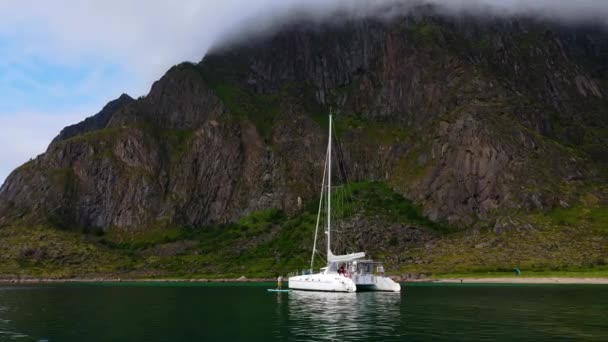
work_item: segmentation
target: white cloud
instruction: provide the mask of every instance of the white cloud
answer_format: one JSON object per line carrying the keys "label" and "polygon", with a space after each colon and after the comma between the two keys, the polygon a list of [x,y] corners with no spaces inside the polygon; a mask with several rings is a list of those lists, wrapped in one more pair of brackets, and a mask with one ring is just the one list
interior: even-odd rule
{"label": "white cloud", "polygon": [[593,22],[604,25],[608,25],[608,1],[604,0],[424,0],[427,2],[435,5],[447,10],[449,15],[450,13],[489,14],[505,17],[514,16],[522,16],[533,17],[571,23],[586,23]]}
{"label": "white cloud", "polygon": [[159,76],[171,65],[184,60],[198,61],[216,38],[236,27],[244,32],[250,31],[251,27],[238,28],[244,19],[254,17],[256,26],[263,26],[285,14],[295,5],[310,15],[321,16],[337,9],[348,9],[362,13],[389,3],[413,4],[430,3],[452,12],[484,13],[489,11],[497,15],[509,15],[532,14],[543,17],[565,20],[597,20],[608,23],[608,1],[603,0],[381,0],[182,0],[178,2],[165,0],[65,0],[45,1],[29,0],[11,1],[5,0],[0,3],[0,32],[24,36],[21,49],[28,53],[70,63],[94,56],[121,63],[131,69],[143,74],[142,85],[136,90],[143,92],[147,89],[146,85]]}
{"label": "white cloud", "polygon": [[[362,12],[390,3],[430,3],[451,11],[462,11],[476,13],[488,11],[505,15],[533,14],[539,16],[566,20],[575,19],[585,20],[594,19],[608,21],[608,1],[604,0],[378,0],[226,0],[220,1],[182,0],[178,2],[165,0],[100,0],[96,1],[68,0],[42,1],[21,0],[17,1],[4,1],[0,6],[3,19],[0,28],[4,32],[22,32],[25,27],[29,33],[28,49],[55,52],[48,57],[70,60],[88,55],[103,55],[112,60],[120,60],[136,70],[157,76],[169,66],[183,60],[199,60],[214,39],[243,22],[245,18],[255,17],[258,25],[264,25],[295,6],[310,14],[318,16],[340,9]],[[241,29],[246,32],[250,27]]]}

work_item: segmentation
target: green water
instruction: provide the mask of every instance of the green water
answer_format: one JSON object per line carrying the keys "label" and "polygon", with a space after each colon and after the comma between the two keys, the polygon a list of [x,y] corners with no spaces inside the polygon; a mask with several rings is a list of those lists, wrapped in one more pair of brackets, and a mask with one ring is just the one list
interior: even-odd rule
{"label": "green water", "polygon": [[432,340],[507,341],[608,341],[608,286],[576,286],[466,285],[406,285],[402,294],[379,293],[337,294],[304,292],[270,293],[265,290],[271,285],[185,284],[102,284],[15,286],[0,286],[0,341],[288,341],[333,340],[402,341]]}

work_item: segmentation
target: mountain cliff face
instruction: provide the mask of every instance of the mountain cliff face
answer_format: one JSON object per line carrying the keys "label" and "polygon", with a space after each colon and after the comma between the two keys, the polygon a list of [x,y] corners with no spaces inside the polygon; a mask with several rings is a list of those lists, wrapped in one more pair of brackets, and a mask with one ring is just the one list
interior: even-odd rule
{"label": "mountain cliff face", "polygon": [[171,226],[198,227],[214,223],[231,222],[257,211],[273,208],[294,215],[317,196],[326,144],[327,112],[334,110],[342,174],[350,181],[379,181],[418,204],[430,220],[456,227],[499,226],[504,218],[515,212],[531,213],[581,205],[582,198],[592,198],[595,205],[606,206],[608,164],[608,33],[590,28],[574,28],[517,20],[486,22],[470,18],[444,19],[430,15],[414,15],[385,21],[362,19],[337,25],[292,25],[267,36],[216,48],[197,64],[185,63],[172,67],[151,89],[148,95],[136,100],[124,95],[107,105],[100,113],[62,131],[43,154],[14,171],[0,189],[0,225],[18,222],[48,223],[63,228],[91,230],[129,230]]}

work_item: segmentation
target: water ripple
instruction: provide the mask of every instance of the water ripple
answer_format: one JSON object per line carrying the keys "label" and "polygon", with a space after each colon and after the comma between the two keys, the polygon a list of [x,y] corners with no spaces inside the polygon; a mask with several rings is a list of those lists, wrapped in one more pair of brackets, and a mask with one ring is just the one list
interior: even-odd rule
{"label": "water ripple", "polygon": [[320,340],[332,341],[337,340],[347,340],[351,341],[375,339],[379,338],[383,340],[396,340],[400,337],[394,327],[401,319],[400,315],[401,295],[393,293],[381,293],[375,292],[350,294],[346,293],[303,292],[294,291],[289,294],[288,312],[289,322],[289,338],[297,341]]}
{"label": "water ripple", "polygon": [[16,332],[10,331],[0,330],[0,340],[3,340],[5,337],[9,339],[7,340],[15,340],[24,339],[29,337],[28,335]]}

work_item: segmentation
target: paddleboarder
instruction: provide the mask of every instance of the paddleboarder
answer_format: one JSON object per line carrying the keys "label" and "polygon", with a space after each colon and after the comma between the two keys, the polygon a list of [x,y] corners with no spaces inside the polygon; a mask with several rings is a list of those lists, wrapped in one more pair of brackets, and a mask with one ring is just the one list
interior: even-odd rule
{"label": "paddleboarder", "polygon": [[277,289],[281,290],[282,288],[282,277],[280,274],[277,279]]}

